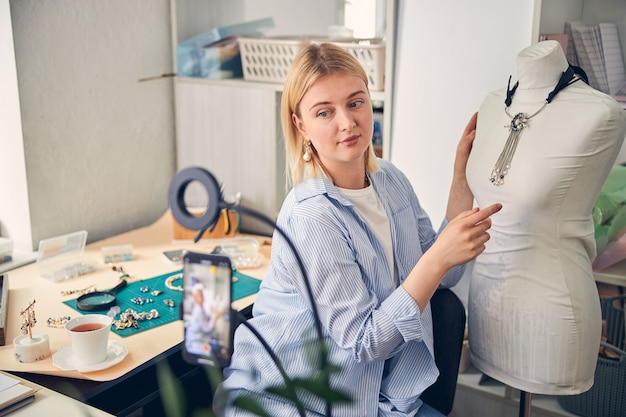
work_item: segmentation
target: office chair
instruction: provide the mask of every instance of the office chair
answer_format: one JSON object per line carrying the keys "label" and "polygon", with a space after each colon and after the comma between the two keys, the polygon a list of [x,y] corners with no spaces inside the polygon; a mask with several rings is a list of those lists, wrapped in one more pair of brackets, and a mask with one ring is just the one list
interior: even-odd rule
{"label": "office chair", "polygon": [[453,407],[466,322],[466,314],[464,305],[458,297],[450,289],[438,289],[430,300],[433,320],[433,332],[435,361],[440,373],[437,381],[424,392],[420,397],[423,401],[443,414],[448,415]]}

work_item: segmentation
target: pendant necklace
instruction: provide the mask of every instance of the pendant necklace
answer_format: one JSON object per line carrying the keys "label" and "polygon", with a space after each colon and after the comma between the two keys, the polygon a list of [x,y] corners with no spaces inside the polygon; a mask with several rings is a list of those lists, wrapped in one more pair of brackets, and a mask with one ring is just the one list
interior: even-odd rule
{"label": "pendant necklace", "polygon": [[527,126],[528,121],[542,111],[554,98],[559,92],[571,84],[579,80],[576,73],[570,65],[567,70],[563,72],[554,90],[550,93],[541,107],[535,112],[529,116],[520,112],[512,116],[509,112],[509,108],[512,102],[513,96],[519,84],[519,80],[511,89],[510,86],[511,76],[509,79],[507,90],[507,96],[505,102],[505,112],[511,119],[510,124],[505,126],[509,128],[509,135],[503,149],[492,170],[489,180],[496,186],[504,185],[504,179],[510,169],[512,160],[519,140],[520,135]]}

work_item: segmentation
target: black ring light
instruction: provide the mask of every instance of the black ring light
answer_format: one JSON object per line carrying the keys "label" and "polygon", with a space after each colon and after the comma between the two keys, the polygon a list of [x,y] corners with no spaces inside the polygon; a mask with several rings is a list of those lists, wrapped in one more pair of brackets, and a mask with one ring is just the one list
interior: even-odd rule
{"label": "black ring light", "polygon": [[[203,233],[218,221],[220,211],[224,208],[231,208],[242,214],[247,214],[275,228],[276,232],[283,236],[292,251],[301,270],[315,320],[315,326],[320,345],[324,346],[322,327],[317,307],[302,259],[289,237],[275,223],[272,219],[254,210],[224,202],[222,198],[221,189],[217,180],[208,170],[200,167],[189,167],[181,170],[173,177],[169,190],[169,205],[173,215],[180,225],[186,228],[200,231],[193,242],[198,241]],[[184,195],[187,187],[192,181],[196,181],[203,185],[207,192],[209,198],[205,213],[201,216],[194,216],[188,211],[184,201]],[[245,324],[259,340],[279,369],[286,383],[289,381],[293,390],[293,383],[285,372],[278,358],[260,334],[244,319]],[[321,360],[320,369],[323,373],[326,383],[330,385],[329,377],[327,371],[328,364],[325,349],[320,349]],[[295,396],[294,402],[301,417],[305,417],[305,411],[294,390],[291,394]],[[332,404],[327,398],[327,405],[326,416],[332,416]]]}
{"label": "black ring light", "polygon": [[[169,190],[169,205],[172,212],[173,216],[181,226],[191,230],[206,230],[212,225],[217,222],[222,205],[222,199],[221,190],[217,180],[208,170],[200,167],[189,167],[178,172],[172,179]],[[203,215],[199,216],[195,216],[190,213],[187,208],[184,200],[185,192],[189,184],[195,181],[199,182],[205,189],[208,195],[208,204]]]}

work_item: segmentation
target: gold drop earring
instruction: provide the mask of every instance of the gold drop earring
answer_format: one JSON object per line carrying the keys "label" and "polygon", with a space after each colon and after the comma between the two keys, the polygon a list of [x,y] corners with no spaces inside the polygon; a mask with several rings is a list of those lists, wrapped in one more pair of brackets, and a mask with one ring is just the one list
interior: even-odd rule
{"label": "gold drop earring", "polygon": [[303,160],[306,162],[310,162],[311,158],[311,154],[310,153],[311,149],[310,145],[311,143],[312,142],[309,141],[305,142],[305,151],[303,155]]}

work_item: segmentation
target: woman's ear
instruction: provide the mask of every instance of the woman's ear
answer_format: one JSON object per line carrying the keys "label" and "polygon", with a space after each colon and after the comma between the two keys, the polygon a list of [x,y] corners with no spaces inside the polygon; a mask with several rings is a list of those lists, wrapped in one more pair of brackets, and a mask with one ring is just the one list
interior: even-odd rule
{"label": "woman's ear", "polygon": [[300,133],[302,136],[306,136],[305,134],[305,130],[303,126],[303,124],[299,117],[294,113],[292,113],[292,122],[296,128]]}

